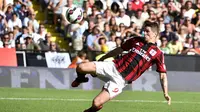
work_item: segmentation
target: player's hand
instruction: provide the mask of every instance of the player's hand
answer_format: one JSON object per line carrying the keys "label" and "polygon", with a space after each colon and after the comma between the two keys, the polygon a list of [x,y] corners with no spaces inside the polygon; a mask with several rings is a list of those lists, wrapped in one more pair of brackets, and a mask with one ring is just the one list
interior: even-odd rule
{"label": "player's hand", "polygon": [[168,94],[164,94],[164,96],[168,103],[168,105],[171,105],[171,98]]}

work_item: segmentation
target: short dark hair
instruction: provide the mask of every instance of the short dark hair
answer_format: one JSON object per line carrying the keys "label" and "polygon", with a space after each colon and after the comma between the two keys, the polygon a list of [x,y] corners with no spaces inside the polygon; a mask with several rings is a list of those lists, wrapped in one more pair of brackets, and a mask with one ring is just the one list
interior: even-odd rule
{"label": "short dark hair", "polygon": [[157,33],[158,37],[159,35],[160,29],[159,28],[159,24],[156,22],[152,22],[147,20],[147,21],[144,22],[143,28],[148,27],[150,27],[152,31]]}

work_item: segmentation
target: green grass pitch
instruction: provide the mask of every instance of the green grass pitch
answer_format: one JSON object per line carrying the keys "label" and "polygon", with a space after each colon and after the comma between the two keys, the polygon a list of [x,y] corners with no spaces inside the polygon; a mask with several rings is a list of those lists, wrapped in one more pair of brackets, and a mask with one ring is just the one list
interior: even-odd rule
{"label": "green grass pitch", "polygon": [[[83,112],[84,109],[90,107],[92,99],[98,94],[100,90],[85,91],[81,90],[67,90],[45,89],[31,89],[25,88],[21,89],[7,88],[0,88],[0,112]],[[125,91],[110,102],[104,105],[104,108],[99,112],[200,112],[200,93],[190,92],[171,92],[169,93],[172,98],[172,105],[168,106],[164,99],[162,92],[147,92],[129,91]]]}

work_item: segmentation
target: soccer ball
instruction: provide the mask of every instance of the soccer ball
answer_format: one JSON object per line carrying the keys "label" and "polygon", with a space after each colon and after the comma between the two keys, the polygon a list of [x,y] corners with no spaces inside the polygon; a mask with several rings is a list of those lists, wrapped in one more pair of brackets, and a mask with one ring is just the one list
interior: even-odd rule
{"label": "soccer ball", "polygon": [[83,12],[81,8],[75,7],[73,8],[69,8],[65,9],[67,8],[63,9],[63,15],[67,21],[73,24],[75,24],[81,22],[83,18]]}

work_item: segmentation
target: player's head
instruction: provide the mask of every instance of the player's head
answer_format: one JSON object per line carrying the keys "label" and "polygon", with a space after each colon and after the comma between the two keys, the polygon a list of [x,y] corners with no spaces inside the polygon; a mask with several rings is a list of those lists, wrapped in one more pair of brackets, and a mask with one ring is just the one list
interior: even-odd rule
{"label": "player's head", "polygon": [[159,37],[159,27],[158,23],[155,22],[145,21],[143,28],[144,30],[144,36],[146,41],[148,42],[155,43]]}

